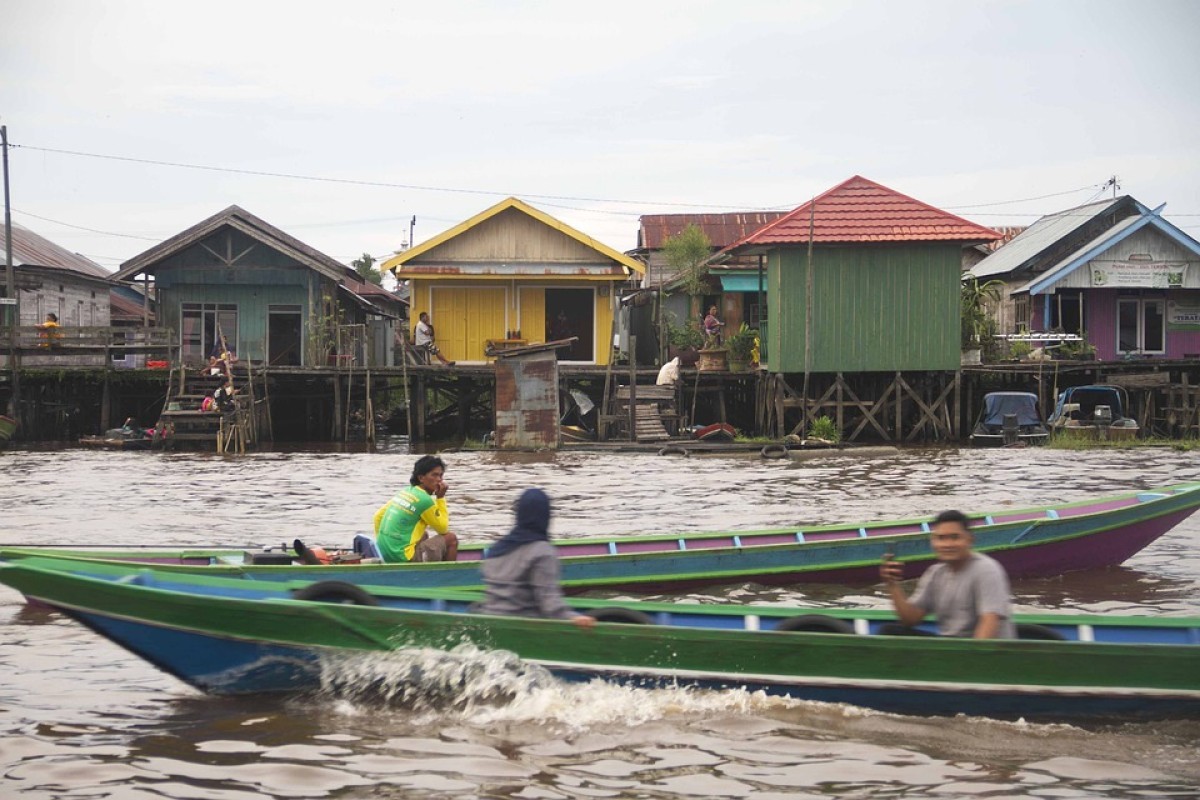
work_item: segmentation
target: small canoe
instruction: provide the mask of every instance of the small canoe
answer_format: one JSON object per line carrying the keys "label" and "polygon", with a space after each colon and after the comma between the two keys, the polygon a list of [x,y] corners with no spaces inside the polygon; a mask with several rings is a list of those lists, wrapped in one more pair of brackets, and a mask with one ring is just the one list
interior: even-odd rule
{"label": "small canoe", "polygon": [[[811,582],[865,585],[877,582],[880,555],[888,551],[905,564],[905,577],[916,577],[935,561],[928,542],[929,518],[765,530],[667,534],[608,538],[560,538],[554,543],[560,556],[563,586],[571,594],[598,588],[656,593],[743,582],[777,585]],[[1013,578],[1054,576],[1069,571],[1119,565],[1200,508],[1200,483],[1190,483],[1080,502],[975,515],[972,523],[976,549],[997,559]],[[460,545],[458,562],[411,564],[337,564],[310,566],[277,563],[281,550],[263,554],[258,548],[231,550],[100,550],[0,547],[0,560],[15,561],[35,554],[89,560],[141,561],[180,571],[200,570],[213,574],[268,580],[316,579],[320,577],[360,583],[428,588],[481,587],[479,563],[488,545],[475,543]]]}
{"label": "small canoe", "polygon": [[[738,688],[799,699],[849,703],[887,711],[925,715],[972,714],[1025,719],[1128,718],[1195,718],[1200,712],[1200,619],[1055,615],[1019,616],[1016,622],[1036,638],[1003,641],[881,635],[880,628],[892,615],[881,611],[821,610],[760,606],[582,601],[573,604],[600,621],[589,631],[566,621],[480,615],[473,610],[478,593],[369,587],[327,582],[262,583],[166,572],[129,565],[106,565],[104,575],[75,575],[76,561],[34,559],[0,566],[0,582],[64,613],[201,691],[222,695],[311,692],[415,691],[424,695],[442,670],[432,668],[450,647],[464,660],[463,646],[516,654],[526,675],[540,667],[560,679],[608,681],[647,687],[664,685],[716,689]],[[486,676],[489,692],[495,689],[494,663],[483,658],[478,670],[454,669],[454,695],[470,694],[472,673]]]}
{"label": "small canoe", "polygon": [[699,441],[710,442],[732,442],[736,435],[736,430],[733,426],[726,423],[715,423],[695,429],[693,433],[693,438]]}

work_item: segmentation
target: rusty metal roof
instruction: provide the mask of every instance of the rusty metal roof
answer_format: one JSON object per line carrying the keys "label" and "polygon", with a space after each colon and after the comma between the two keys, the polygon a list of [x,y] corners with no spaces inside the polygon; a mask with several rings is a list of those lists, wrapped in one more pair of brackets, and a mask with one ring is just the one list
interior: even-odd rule
{"label": "rusty metal roof", "polygon": [[984,242],[1002,238],[996,231],[936,208],[870,180],[856,175],[726,248],[726,253],[757,246],[808,244],[810,239],[816,243],[869,243],[931,241]]}
{"label": "rusty metal roof", "polygon": [[714,248],[721,249],[783,216],[786,212],[755,211],[742,212],[699,214],[665,214],[641,216],[638,237],[638,250],[660,250],[667,239],[678,235],[690,225],[695,225],[703,231]]}
{"label": "rusty metal roof", "polygon": [[[14,266],[33,266],[70,271],[94,277],[111,278],[111,273],[95,262],[79,254],[71,252],[29,229],[15,222],[12,225],[12,258]],[[4,237],[0,234],[0,257],[3,256]]]}

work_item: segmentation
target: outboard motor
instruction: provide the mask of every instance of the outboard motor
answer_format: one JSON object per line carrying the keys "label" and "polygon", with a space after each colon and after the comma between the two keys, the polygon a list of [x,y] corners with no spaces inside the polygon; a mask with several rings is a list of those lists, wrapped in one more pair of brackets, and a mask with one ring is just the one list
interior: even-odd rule
{"label": "outboard motor", "polygon": [[1005,446],[1014,445],[1018,443],[1019,439],[1019,432],[1018,415],[1010,413],[1003,415],[1002,422],[1002,441]]}
{"label": "outboard motor", "polygon": [[1095,405],[1093,413],[1093,418],[1092,422],[1096,426],[1098,438],[1106,439],[1109,438],[1109,430],[1113,421],[1112,408],[1108,405]]}

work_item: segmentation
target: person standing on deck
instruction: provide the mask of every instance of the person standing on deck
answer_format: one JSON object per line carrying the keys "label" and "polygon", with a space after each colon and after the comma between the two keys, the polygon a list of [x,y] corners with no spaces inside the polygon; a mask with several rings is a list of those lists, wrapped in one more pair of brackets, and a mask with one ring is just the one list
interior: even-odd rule
{"label": "person standing on deck", "polygon": [[486,595],[479,611],[488,614],[572,620],[580,628],[590,628],[596,623],[593,617],[576,613],[564,601],[561,589],[559,560],[553,545],[549,542],[550,500],[540,488],[529,488],[522,493],[515,506],[516,523],[510,532],[487,550],[482,569]]}
{"label": "person standing on deck", "polygon": [[425,455],[416,462],[410,480],[410,486],[401,490],[375,513],[374,522],[377,547],[384,563],[451,561],[457,560],[457,536],[448,529],[448,509],[445,497],[448,487],[444,479],[445,465],[441,458]]}
{"label": "person standing on deck", "polygon": [[885,625],[879,632],[890,635],[923,635],[916,627],[931,611],[936,616],[939,635],[983,639],[1016,639],[1012,614],[1010,585],[1003,567],[991,557],[972,551],[973,539],[966,516],[961,511],[944,511],[935,518],[930,536],[931,544],[938,561],[923,574],[912,597],[907,597],[898,582],[902,579],[902,565],[886,556],[880,572],[901,623]]}
{"label": "person standing on deck", "polygon": [[720,344],[720,333],[724,323],[718,319],[718,307],[714,305],[710,307],[708,314],[703,321],[703,328],[706,339],[705,347],[709,348],[715,347]]}

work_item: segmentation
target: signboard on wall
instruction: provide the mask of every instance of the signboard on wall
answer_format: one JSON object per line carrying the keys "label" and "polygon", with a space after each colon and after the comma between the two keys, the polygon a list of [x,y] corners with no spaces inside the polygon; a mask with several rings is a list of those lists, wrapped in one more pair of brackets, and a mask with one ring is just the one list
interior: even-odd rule
{"label": "signboard on wall", "polygon": [[1167,302],[1167,326],[1169,330],[1178,331],[1200,331],[1200,302],[1193,301],[1189,302],[1181,302],[1172,300]]}
{"label": "signboard on wall", "polygon": [[1187,263],[1143,262],[1094,262],[1090,264],[1091,276],[1091,286],[1099,287],[1151,288],[1162,289],[1182,287]]}

